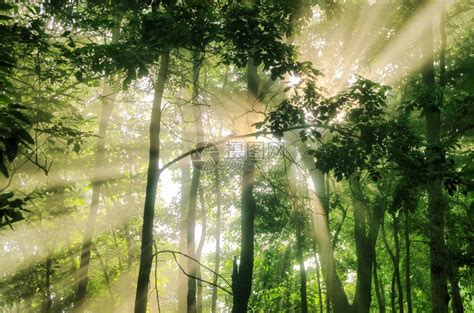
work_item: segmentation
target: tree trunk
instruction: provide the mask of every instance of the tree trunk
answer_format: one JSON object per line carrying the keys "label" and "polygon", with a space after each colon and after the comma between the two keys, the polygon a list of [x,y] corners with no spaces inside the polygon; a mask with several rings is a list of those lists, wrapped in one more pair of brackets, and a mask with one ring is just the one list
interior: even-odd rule
{"label": "tree trunk", "polygon": [[[428,173],[431,178],[427,183],[428,201],[428,208],[430,260],[431,291],[432,313],[447,313],[449,299],[447,287],[448,271],[448,261],[445,243],[445,225],[446,203],[442,191],[442,180],[440,176],[435,174],[437,168],[436,161],[431,161],[428,167]],[[444,153],[440,147],[441,123],[441,101],[437,100],[435,94],[435,80],[433,50],[433,36],[432,25],[428,30],[422,45],[422,50],[424,57],[426,63],[422,70],[422,78],[427,91],[424,97],[424,109],[426,128],[426,136],[428,145],[426,154],[428,160],[442,160],[444,157]]]}
{"label": "tree trunk", "polygon": [[159,169],[160,145],[161,107],[163,95],[168,74],[169,58],[169,52],[163,52],[161,56],[159,73],[155,85],[155,92],[151,117],[150,126],[150,137],[149,160],[147,174],[147,182],[144,209],[139,272],[135,303],[135,313],[146,313],[149,282],[150,275],[153,258],[153,235],[154,209],[156,197],[157,185],[160,174]]}
{"label": "tree trunk", "polygon": [[[351,312],[350,305],[338,275],[336,269],[331,240],[330,241],[329,228],[327,222],[327,210],[323,207],[324,199],[327,196],[322,189],[324,189],[324,175],[318,170],[314,170],[312,177],[317,179],[313,183],[317,189],[315,191],[317,197],[312,196],[314,203],[313,207],[314,212],[313,217],[315,219],[316,231],[316,240],[317,240],[320,253],[320,258],[323,275],[329,296],[334,307],[334,311],[338,313],[347,312]],[[323,188],[318,190],[318,187]]]}
{"label": "tree trunk", "polygon": [[326,294],[325,300],[326,304],[326,313],[331,313],[331,305],[330,296],[329,298],[327,291]]}
{"label": "tree trunk", "polygon": [[42,312],[46,313],[51,312],[52,306],[52,296],[51,287],[52,265],[53,263],[52,258],[50,253],[46,259],[45,266],[45,284],[44,301],[43,305]]}
{"label": "tree trunk", "polygon": [[316,275],[318,292],[318,296],[319,312],[322,313],[323,313],[323,305],[322,300],[323,302],[322,295],[322,287],[320,275],[320,266],[319,257],[317,251],[316,242],[313,240],[312,239],[313,244],[313,248],[314,254]]}
{"label": "tree trunk", "polygon": [[[196,255],[196,260],[201,261],[202,252],[205,242],[207,227],[207,223],[206,218],[207,220],[206,212],[204,194],[201,187],[199,191],[201,210],[201,223],[202,227],[200,239],[197,250]],[[203,287],[202,282],[198,281],[197,284],[197,312],[202,313],[203,303]],[[197,269],[197,277],[201,279],[201,269],[199,266]]]}
{"label": "tree trunk", "polygon": [[[371,300],[371,293],[372,269],[374,249],[373,246],[375,243],[370,237],[366,228],[370,221],[368,209],[360,187],[360,182],[358,177],[353,176],[349,180],[352,192],[354,217],[354,235],[356,244],[357,266],[357,278],[356,289],[353,306],[354,306],[356,312],[363,313],[369,312]],[[374,227],[374,226],[371,222],[371,226]]]}
{"label": "tree trunk", "polygon": [[400,270],[400,252],[399,227],[399,217],[392,213],[393,223],[393,234],[395,247],[394,260],[394,272],[395,280],[397,288],[398,300],[399,312],[402,313],[404,312],[403,290],[402,286]]}
{"label": "tree trunk", "polygon": [[304,239],[302,231],[304,227],[303,217],[299,209],[296,208],[294,214],[294,220],[296,235],[296,251],[299,264],[300,268],[300,286],[301,308],[301,313],[308,313],[307,288],[307,276],[304,261],[303,247],[304,245]]}
{"label": "tree trunk", "polygon": [[348,300],[339,277],[336,270],[332,244],[329,231],[328,218],[328,206],[326,188],[324,179],[324,175],[319,169],[315,168],[314,159],[308,153],[308,149],[300,142],[297,146],[299,151],[302,156],[302,161],[304,165],[309,171],[314,190],[309,192],[313,212],[312,216],[315,229],[314,233],[315,239],[318,244],[320,258],[320,262],[327,291],[333,305],[335,313],[351,312],[351,307]]}
{"label": "tree trunk", "polygon": [[408,209],[405,209],[404,214],[405,212],[405,226],[404,230],[405,242],[405,277],[406,289],[407,309],[408,313],[413,313],[413,308],[411,294],[411,255],[410,238],[409,234],[410,228],[410,214]]}
{"label": "tree trunk", "polygon": [[378,271],[376,245],[379,232],[385,212],[385,206],[378,200],[374,207],[373,215],[371,219],[371,226],[369,230],[369,236],[372,250],[372,254],[373,262],[372,269],[374,281],[375,290],[380,312],[382,313],[386,312],[383,286],[380,282],[379,284]]}
{"label": "tree trunk", "polygon": [[[381,226],[381,232],[383,241],[385,248],[387,251],[392,262],[393,267],[395,268],[395,257],[388,243],[385,231],[385,219],[383,216]],[[396,295],[395,286],[395,269],[392,276],[391,285],[390,300],[391,310],[392,312],[396,312],[395,303],[395,293]]]}
{"label": "tree trunk", "polygon": [[457,268],[456,268],[450,276],[451,293],[452,303],[452,307],[453,313],[464,313],[463,303],[462,298],[460,292],[458,275],[459,275]]}
{"label": "tree trunk", "polygon": [[220,240],[221,232],[220,228],[221,220],[221,201],[220,178],[220,174],[219,167],[216,167],[215,172],[215,184],[216,206],[216,217],[215,240],[216,244],[215,249],[215,264],[214,273],[215,271],[214,278],[213,283],[214,283],[212,295],[211,306],[211,313],[217,313],[217,287],[218,277],[220,265]]}
{"label": "tree trunk", "polygon": [[[304,260],[304,222],[305,216],[303,211],[299,208],[299,204],[297,200],[292,201],[293,206],[292,215],[292,221],[295,229],[296,249],[296,255],[299,266],[300,282],[299,280],[300,298],[300,308],[301,312],[308,313],[307,286],[307,275]],[[297,178],[296,168],[293,164],[287,172],[289,189],[293,197],[298,197]],[[287,149],[291,154],[294,160],[297,158],[295,147],[288,147]]]}
{"label": "tree trunk", "polygon": [[[103,169],[105,165],[105,141],[107,129],[110,119],[116,96],[110,84],[106,82],[104,85],[102,94],[103,98],[101,113],[99,123],[99,131],[94,155],[95,161],[94,175],[92,181],[92,192],[91,201],[87,223],[85,228],[81,251],[80,265],[78,271],[77,289],[74,301],[74,312],[83,312],[89,276],[88,277],[92,240],[96,222],[100,196],[102,186],[104,182],[104,176]],[[116,40],[116,36],[114,31],[114,38],[112,41]]]}
{"label": "tree trunk", "polygon": [[[190,176],[191,176],[189,159],[185,158],[180,162],[181,178],[181,188],[180,211],[180,226],[179,251],[183,253],[187,253],[187,209],[189,204],[190,184]],[[187,276],[180,270],[178,270],[178,289],[177,293],[178,297],[178,313],[186,313],[187,309]],[[182,122],[181,120],[182,126],[181,132],[183,137],[188,133],[185,112],[181,111]],[[187,260],[182,254],[178,258],[180,264],[184,271],[187,272]],[[189,146],[184,140],[182,146],[183,152],[189,151]]]}
{"label": "tree trunk", "polygon": [[379,312],[381,313],[385,313],[386,311],[386,307],[384,294],[383,287],[383,283],[380,282],[378,276],[378,267],[376,259],[376,255],[374,255],[373,273],[374,283],[376,294],[377,299],[379,307]]}
{"label": "tree trunk", "polygon": [[[189,257],[187,262],[188,270],[188,275],[187,308],[188,313],[197,313],[196,285],[197,269],[196,263],[191,258],[196,258],[195,257],[196,252],[195,235],[196,213],[196,209],[198,190],[200,182],[201,170],[196,167],[193,168],[191,183],[187,219],[187,253]],[[199,74],[201,66],[201,62],[199,54],[195,53],[193,57],[193,93],[192,98],[195,127],[196,141],[197,144],[201,143],[203,139],[203,130],[200,105],[198,101],[199,91]]]}
{"label": "tree trunk", "polygon": [[194,167],[192,176],[190,192],[188,209],[187,216],[187,253],[190,258],[187,259],[188,279],[187,306],[187,313],[194,313],[197,311],[196,294],[196,280],[195,278],[197,273],[196,264],[191,258],[195,258],[196,251],[195,238],[196,205],[198,189],[200,178],[201,171]]}
{"label": "tree trunk", "polygon": [[[242,187],[241,204],[241,240],[240,263],[237,268],[237,263],[234,259],[234,269],[232,277],[233,302],[232,313],[242,313],[247,312],[247,307],[251,293],[252,283],[254,255],[254,219],[256,207],[256,203],[254,198],[253,191],[255,177],[254,168],[255,165],[252,156],[248,156],[243,163]],[[258,93],[258,81],[257,70],[252,57],[250,57],[248,62],[247,71],[247,76],[248,98],[249,104],[254,102]]]}

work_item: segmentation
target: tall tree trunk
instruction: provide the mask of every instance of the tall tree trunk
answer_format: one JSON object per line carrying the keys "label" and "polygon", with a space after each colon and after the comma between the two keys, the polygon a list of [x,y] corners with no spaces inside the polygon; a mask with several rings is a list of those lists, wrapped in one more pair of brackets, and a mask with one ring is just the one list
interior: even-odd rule
{"label": "tall tree trunk", "polygon": [[386,250],[389,255],[390,259],[391,259],[394,270],[392,277],[391,284],[390,300],[391,310],[392,312],[396,312],[395,301],[395,293],[396,295],[395,286],[396,279],[395,272],[395,257],[388,243],[385,230],[385,219],[383,214],[383,216],[381,226],[381,232],[384,245]]}
{"label": "tall tree trunk", "polygon": [[[202,252],[205,242],[207,227],[207,220],[204,195],[202,188],[200,187],[199,192],[201,211],[201,234],[199,243],[197,248],[196,255],[196,260],[201,261]],[[202,282],[198,281],[197,284],[197,312],[202,313],[203,303],[203,287]],[[197,272],[197,276],[200,280],[201,276],[201,269],[202,268],[198,267]]]}
{"label": "tall tree trunk", "polygon": [[[242,188],[241,203],[241,240],[240,263],[238,267],[235,259],[234,264],[234,269],[232,277],[233,302],[232,313],[240,313],[247,312],[248,302],[251,294],[254,256],[254,220],[256,208],[256,204],[253,191],[255,177],[254,168],[255,164],[251,154],[243,162]],[[247,97],[250,104],[255,102],[258,94],[258,81],[257,70],[252,57],[248,59],[247,74],[247,86],[248,88]]]}
{"label": "tall tree trunk", "polygon": [[195,262],[191,258],[195,258],[196,249],[195,240],[195,230],[196,212],[196,208],[197,196],[200,178],[201,171],[194,167],[192,175],[190,191],[189,202],[187,216],[187,228],[186,232],[187,238],[187,253],[189,257],[192,257],[187,259],[188,280],[187,305],[187,313],[195,313],[197,309],[196,304],[196,279],[195,279],[197,271]]}
{"label": "tall tree trunk", "polygon": [[[353,176],[349,180],[352,192],[354,217],[354,235],[356,244],[357,266],[357,275],[356,290],[354,300],[354,308],[356,312],[362,313],[369,312],[371,300],[371,293],[372,269],[374,250],[373,246],[375,243],[370,236],[366,228],[370,221],[369,214],[366,202],[361,191],[360,182],[358,177]],[[371,222],[372,229],[374,226]]]}
{"label": "tall tree trunk", "polygon": [[195,313],[197,309],[196,298],[196,282],[195,278],[197,273],[196,264],[191,258],[195,258],[196,249],[195,240],[195,231],[196,209],[197,196],[200,177],[201,171],[195,168],[194,167],[193,171],[190,190],[189,202],[187,216],[187,228],[186,232],[187,238],[187,253],[190,258],[187,259],[188,280],[187,305],[187,313]]}
{"label": "tall tree trunk", "polygon": [[[181,188],[180,211],[180,220],[179,251],[183,253],[187,253],[187,209],[189,204],[189,200],[191,175],[189,159],[185,158],[180,162],[181,178]],[[187,276],[180,270],[178,270],[178,313],[187,313]],[[183,137],[188,133],[187,126],[186,116],[184,111],[181,112],[182,122],[181,120],[182,126],[181,132]],[[187,272],[187,260],[182,254],[178,258],[180,264],[184,271]],[[190,150],[189,149],[189,144],[185,141],[183,141],[182,146],[183,152]]]}
{"label": "tall tree trunk", "polygon": [[[104,174],[103,169],[105,165],[105,141],[107,129],[116,97],[111,85],[107,81],[104,85],[102,95],[103,97],[101,113],[99,121],[99,131],[94,155],[95,161],[94,175],[92,181],[92,192],[91,201],[87,223],[85,228],[81,251],[80,265],[78,271],[77,289],[74,301],[74,312],[83,312],[89,276],[88,275],[91,251],[92,240],[94,232],[102,186],[104,182]],[[114,38],[112,41],[116,40],[116,33],[114,30]]]}
{"label": "tall tree trunk", "polygon": [[[188,272],[187,311],[189,313],[197,313],[196,287],[197,267],[195,262],[190,258],[195,258],[196,252],[195,235],[196,213],[196,209],[198,190],[200,182],[201,170],[195,166],[193,169],[191,183],[187,219],[187,253],[189,257],[187,262]],[[196,143],[200,144],[203,139],[202,112],[198,101],[199,91],[199,74],[201,66],[201,61],[199,52],[193,55],[193,93],[192,95],[193,111],[195,125]]]}
{"label": "tall tree trunk", "polygon": [[154,214],[157,186],[160,174],[159,164],[160,150],[161,105],[166,82],[168,74],[169,58],[169,52],[163,52],[161,56],[159,73],[155,85],[155,90],[150,125],[150,137],[149,160],[147,174],[147,182],[144,209],[142,233],[141,246],[140,262],[135,304],[135,313],[146,313],[147,301],[150,273],[153,259],[153,232]]}
{"label": "tall tree trunk", "polygon": [[[299,266],[299,272],[300,278],[299,282],[300,296],[300,308],[301,312],[308,313],[307,284],[307,275],[304,260],[304,238],[303,234],[304,230],[304,218],[305,220],[304,212],[300,209],[298,201],[296,199],[292,201],[293,208],[292,213],[292,221],[295,229],[296,249],[296,255]],[[297,178],[296,168],[293,164],[287,172],[289,189],[293,197],[298,197]],[[293,147],[286,148],[291,154],[294,160],[297,158],[296,149]]]}
{"label": "tall tree trunk", "polygon": [[400,258],[401,252],[399,234],[399,217],[392,213],[393,223],[393,233],[395,249],[394,258],[394,272],[395,280],[397,288],[398,300],[399,312],[402,313],[404,312],[403,290],[402,286],[400,270]]}
{"label": "tall tree trunk", "polygon": [[374,255],[373,274],[374,284],[376,295],[379,307],[379,312],[381,313],[385,313],[386,311],[386,306],[383,287],[383,283],[381,283],[378,277],[378,269],[377,264],[376,255]]}
{"label": "tall tree trunk", "polygon": [[296,235],[296,251],[299,264],[300,268],[299,272],[300,274],[300,286],[301,308],[301,313],[308,313],[307,288],[307,276],[304,262],[303,243],[304,239],[302,231],[304,228],[303,216],[301,214],[300,210],[296,207],[294,214],[294,220]]}
{"label": "tall tree trunk", "polygon": [[221,201],[220,178],[220,174],[219,167],[216,167],[215,172],[215,185],[214,189],[216,197],[216,220],[215,233],[214,238],[215,236],[215,258],[214,277],[213,282],[214,284],[212,293],[211,308],[212,313],[217,313],[217,287],[218,277],[220,265],[220,243],[221,229],[220,231],[221,223]]}
{"label": "tall tree trunk", "polygon": [[316,178],[313,182],[316,189],[315,191],[316,195],[313,194],[312,201],[314,202],[313,209],[313,219],[315,219],[316,231],[316,238],[319,248],[321,265],[324,279],[328,294],[334,307],[334,312],[340,313],[345,312],[351,312],[350,305],[336,270],[335,262],[333,252],[332,244],[329,233],[329,228],[327,222],[327,212],[324,206],[325,199],[327,196],[324,191],[324,175],[318,170],[314,170],[313,172],[312,179]]}
{"label": "tall tree trunk", "polygon": [[[427,184],[428,200],[428,209],[430,260],[431,292],[432,313],[447,313],[449,299],[447,286],[448,272],[448,261],[445,243],[445,225],[446,203],[442,191],[442,179],[439,175],[435,175],[437,168],[435,161],[431,161],[428,167],[428,173],[432,179],[429,179]],[[433,49],[433,40],[432,19],[425,38],[422,45],[422,50],[424,57],[426,63],[422,70],[422,77],[425,87],[426,92],[424,96],[424,109],[426,128],[426,136],[428,145],[426,154],[428,160],[441,160],[444,158],[444,153],[440,146],[441,124],[441,112],[440,108],[442,103],[435,95],[435,79]],[[442,60],[443,66],[442,71],[444,71],[444,60]]]}
{"label": "tall tree trunk", "polygon": [[462,298],[460,293],[458,271],[457,266],[452,272],[449,279],[450,281],[451,290],[452,306],[453,313],[464,313],[464,310]]}
{"label": "tall tree trunk", "polygon": [[308,170],[314,187],[314,192],[310,192],[310,200],[312,204],[312,216],[315,227],[314,238],[318,244],[320,258],[320,262],[327,291],[333,305],[335,313],[351,312],[351,308],[347,296],[344,291],[341,281],[336,270],[332,244],[329,231],[328,218],[328,203],[324,175],[319,169],[315,168],[314,159],[308,153],[308,149],[300,142],[297,147],[302,157],[302,161],[304,165]]}
{"label": "tall tree trunk", "polygon": [[380,202],[382,201],[377,201],[377,204],[375,204],[371,221],[371,225],[369,231],[369,237],[371,245],[373,261],[372,269],[374,281],[375,290],[380,312],[383,313],[386,311],[385,304],[384,292],[382,284],[379,281],[378,274],[376,245],[379,232],[385,212],[385,206]]}
{"label": "tall tree trunk", "polygon": [[406,289],[407,309],[408,313],[413,313],[413,308],[411,294],[411,260],[410,233],[409,235],[410,227],[410,214],[408,209],[404,209],[405,217],[405,226],[404,230],[405,244],[405,277]]}

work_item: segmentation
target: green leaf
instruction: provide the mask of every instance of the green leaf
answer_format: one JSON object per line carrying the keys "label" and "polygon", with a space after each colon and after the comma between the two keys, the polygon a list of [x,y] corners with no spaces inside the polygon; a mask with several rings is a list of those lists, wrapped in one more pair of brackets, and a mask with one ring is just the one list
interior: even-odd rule
{"label": "green leaf", "polygon": [[4,202],[8,199],[12,197],[13,197],[14,193],[13,192],[10,192],[6,193],[0,194],[0,205],[4,205],[3,202]]}
{"label": "green leaf", "polygon": [[1,159],[0,162],[0,172],[7,178],[9,178],[9,174],[6,166],[3,161],[3,156],[4,155],[0,154]]}
{"label": "green leaf", "polygon": [[8,104],[12,102],[12,100],[7,96],[3,94],[1,94],[0,97],[0,103],[3,103]]}
{"label": "green leaf", "polygon": [[73,151],[77,153],[78,155],[81,148],[80,145],[77,143],[75,143],[73,147]]}
{"label": "green leaf", "polygon": [[74,73],[75,78],[80,82],[84,81],[83,80],[83,77],[82,72],[78,71]]}
{"label": "green leaf", "polygon": [[34,140],[28,132],[24,129],[19,129],[18,132],[19,135],[22,140],[23,141],[30,144],[34,144],[35,142]]}

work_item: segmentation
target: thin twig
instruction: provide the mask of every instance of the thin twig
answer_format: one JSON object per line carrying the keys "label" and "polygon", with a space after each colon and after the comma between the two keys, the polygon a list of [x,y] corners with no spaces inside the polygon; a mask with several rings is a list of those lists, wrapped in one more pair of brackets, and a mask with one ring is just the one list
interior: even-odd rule
{"label": "thin twig", "polygon": [[213,273],[215,275],[219,277],[223,280],[230,286],[232,285],[220,274],[214,272],[213,270],[199,262],[198,260],[178,251],[168,250],[166,250],[156,251],[155,256],[156,256],[163,253],[171,253],[176,263],[183,273],[187,276],[210,285],[218,288],[222,290],[230,295],[233,295],[233,293],[225,288],[213,283],[192,275],[188,274],[179,263],[177,259],[176,254],[181,255],[192,260],[198,264],[199,265]]}

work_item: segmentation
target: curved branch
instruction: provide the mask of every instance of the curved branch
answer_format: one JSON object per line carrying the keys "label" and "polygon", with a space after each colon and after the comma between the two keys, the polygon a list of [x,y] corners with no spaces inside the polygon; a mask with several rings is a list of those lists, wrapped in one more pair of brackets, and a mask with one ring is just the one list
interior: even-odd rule
{"label": "curved branch", "polygon": [[178,251],[168,250],[160,250],[155,253],[154,256],[156,256],[163,253],[168,253],[172,254],[174,259],[176,263],[183,273],[187,276],[208,284],[216,287],[222,290],[231,295],[233,295],[234,294],[230,291],[218,285],[213,283],[194,276],[187,273],[182,267],[179,263],[176,257],[177,254],[183,256],[192,260],[202,267],[209,271],[220,278],[229,286],[231,286],[231,284],[221,275],[217,273],[194,258],[189,256],[186,254]]}

